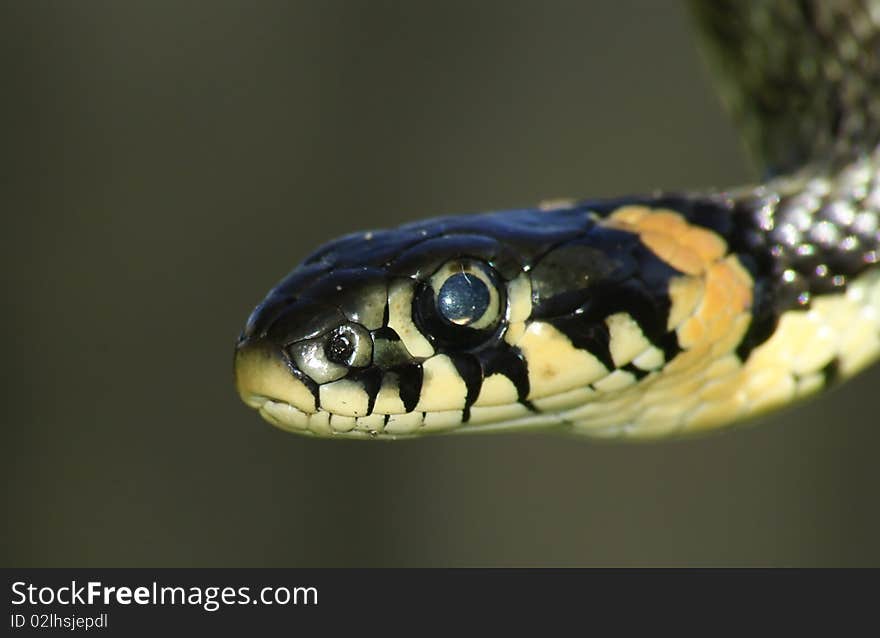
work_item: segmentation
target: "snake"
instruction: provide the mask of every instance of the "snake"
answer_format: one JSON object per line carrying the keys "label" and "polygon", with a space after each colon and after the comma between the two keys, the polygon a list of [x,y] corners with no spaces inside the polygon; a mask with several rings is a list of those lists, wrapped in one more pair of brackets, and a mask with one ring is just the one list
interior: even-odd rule
{"label": "snake", "polygon": [[319,247],[274,286],[251,313],[235,345],[234,372],[237,393],[268,422],[291,433],[346,439],[395,440],[440,433],[551,431],[604,439],[652,440],[711,431],[742,423],[822,392],[868,367],[880,352],[880,0],[717,0],[690,3],[702,48],[717,79],[722,102],[732,116],[763,177],[752,184],[705,191],[659,192],[614,198],[553,201],[522,209],[444,216],[386,229],[350,233]]}

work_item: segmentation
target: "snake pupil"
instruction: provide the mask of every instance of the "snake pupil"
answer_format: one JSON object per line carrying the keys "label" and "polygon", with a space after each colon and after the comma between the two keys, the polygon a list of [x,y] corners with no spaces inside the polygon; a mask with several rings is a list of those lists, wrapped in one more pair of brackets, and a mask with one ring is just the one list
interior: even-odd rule
{"label": "snake pupil", "polygon": [[448,278],[443,284],[437,298],[438,307],[441,314],[448,322],[464,326],[477,321],[486,311],[490,302],[490,294],[487,285],[477,277],[467,273],[456,273]]}

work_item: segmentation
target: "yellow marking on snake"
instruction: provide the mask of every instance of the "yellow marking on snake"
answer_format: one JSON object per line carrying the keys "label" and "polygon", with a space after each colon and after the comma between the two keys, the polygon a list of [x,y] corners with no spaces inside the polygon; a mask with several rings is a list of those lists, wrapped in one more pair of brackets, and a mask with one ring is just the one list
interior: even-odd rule
{"label": "yellow marking on snake", "polygon": [[452,429],[460,426],[462,418],[462,412],[457,410],[448,411],[430,412],[425,415],[422,427],[425,431],[439,431]]}
{"label": "yellow marking on snake", "polygon": [[369,433],[377,433],[382,431],[384,427],[384,414],[375,411],[374,413],[365,417],[360,417],[356,419],[356,426],[357,430]]}
{"label": "yellow marking on snake", "polygon": [[468,423],[468,427],[472,428],[485,423],[492,423],[500,421],[507,421],[519,418],[526,417],[530,414],[526,406],[516,403],[501,406],[481,407],[473,407],[471,410],[471,417]]}
{"label": "yellow marking on snake", "polygon": [[333,430],[330,426],[331,413],[324,411],[319,412],[310,416],[307,423],[310,432],[319,436],[328,436],[333,434]]}
{"label": "yellow marking on snake", "polygon": [[384,431],[393,434],[408,434],[416,431],[422,425],[423,417],[422,412],[412,412],[405,414],[391,415],[385,427]]}
{"label": "yellow marking on snake", "polygon": [[602,379],[593,383],[593,387],[600,392],[605,393],[615,392],[632,385],[636,382],[635,376],[629,372],[621,370],[615,370]]}
{"label": "yellow marking on snake", "polygon": [[355,429],[356,425],[356,418],[351,416],[345,416],[337,414],[332,414],[329,420],[329,424],[334,433],[346,433]]}
{"label": "yellow marking on snake", "polygon": [[660,349],[652,345],[650,348],[633,359],[634,365],[643,370],[650,371],[656,370],[662,367],[665,362],[664,354]]}
{"label": "yellow marking on snake", "polygon": [[538,410],[549,412],[558,412],[584,404],[592,400],[597,391],[588,386],[586,387],[580,387],[543,398],[533,400],[533,403]]}
{"label": "yellow marking on snake", "polygon": [[310,416],[287,403],[268,400],[261,404],[259,408],[261,415],[279,428],[294,432],[301,432],[309,430]]}
{"label": "yellow marking on snake", "polygon": [[321,385],[319,389],[320,404],[323,409],[337,415],[352,417],[367,416],[369,404],[369,397],[361,384],[355,381],[347,379],[343,379],[327,384]]}
{"label": "yellow marking on snake", "polygon": [[389,372],[384,375],[380,389],[374,404],[374,412],[385,414],[401,414],[407,412],[399,393],[399,378],[397,373],[393,372]]}
{"label": "yellow marking on snake", "polygon": [[645,337],[637,322],[629,315],[625,313],[618,313],[608,317],[605,322],[609,330],[610,339],[609,348],[614,364],[618,367],[624,366],[652,346]]}
{"label": "yellow marking on snake", "polygon": [[474,404],[476,406],[485,406],[502,405],[517,402],[518,394],[515,386],[507,377],[499,373],[488,376],[484,380],[479,395]]}
{"label": "yellow marking on snake", "polygon": [[465,384],[448,355],[442,354],[433,357],[423,362],[423,380],[420,398],[416,406],[415,410],[419,412],[427,412],[464,409],[467,391]]}
{"label": "yellow marking on snake", "polygon": [[236,351],[236,387],[243,400],[250,406],[259,408],[267,397],[274,397],[297,407],[302,411],[311,413],[316,411],[315,399],[306,386],[292,375],[286,364],[278,356],[273,354],[267,349],[260,348]]}
{"label": "yellow marking on snake", "polygon": [[412,321],[412,304],[415,285],[415,281],[408,279],[396,279],[389,285],[388,296],[388,306],[389,314],[388,327],[395,331],[410,354],[415,357],[431,357],[434,353],[434,349]]}
{"label": "yellow marking on snake", "polygon": [[525,322],[532,312],[532,293],[531,282],[528,276],[524,273],[509,282],[507,286],[507,318],[508,326],[504,336],[506,342],[512,345],[517,345],[525,332]]}
{"label": "yellow marking on snake", "polygon": [[580,386],[585,386],[607,375],[609,372],[592,353],[575,348],[567,336],[548,323],[534,320],[528,327],[518,345],[526,358],[530,385],[529,400],[545,397],[567,391]]}
{"label": "yellow marking on snake", "polygon": [[686,276],[671,279],[669,286],[669,294],[671,303],[670,312],[667,324],[667,328],[671,330],[682,324],[694,311],[704,293],[704,281],[702,277]]}

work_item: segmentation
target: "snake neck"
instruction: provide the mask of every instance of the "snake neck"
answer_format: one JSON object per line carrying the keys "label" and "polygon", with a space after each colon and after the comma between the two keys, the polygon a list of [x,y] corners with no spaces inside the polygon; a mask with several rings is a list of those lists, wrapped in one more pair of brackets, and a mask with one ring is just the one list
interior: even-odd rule
{"label": "snake neck", "polygon": [[815,170],[833,173],[875,149],[880,139],[880,0],[800,0],[796,2],[719,0],[707,1],[691,0],[695,20],[723,102],[737,123],[747,147],[765,175],[791,174],[812,163]]}
{"label": "snake neck", "polygon": [[880,260],[880,152],[874,150],[836,169],[821,163],[811,165],[791,175],[774,178],[761,186],[740,189],[709,198],[729,213],[732,222],[726,235],[732,250],[740,254],[749,265],[755,280],[754,322],[740,347],[740,356],[746,356],[773,333],[782,314],[791,310],[809,310],[816,299],[826,295],[844,294],[850,284]]}
{"label": "snake neck", "polygon": [[880,0],[801,0],[797,2],[717,0],[710,2],[691,0],[693,13],[724,102],[740,129],[749,152],[768,179],[765,183],[707,196],[694,196],[690,209],[716,208],[731,218],[725,223],[712,222],[749,267],[755,280],[754,323],[739,349],[744,356],[774,332],[780,316],[789,310],[808,309],[819,296],[845,292],[852,281],[877,262],[880,251],[880,11]]}

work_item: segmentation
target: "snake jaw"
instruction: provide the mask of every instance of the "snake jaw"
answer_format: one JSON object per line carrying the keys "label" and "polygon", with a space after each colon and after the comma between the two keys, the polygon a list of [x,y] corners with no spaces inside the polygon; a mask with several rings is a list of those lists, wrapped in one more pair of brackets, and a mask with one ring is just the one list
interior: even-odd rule
{"label": "snake jaw", "polygon": [[251,407],[262,409],[267,402],[284,403],[304,413],[313,413],[317,411],[316,399],[308,384],[292,371],[280,349],[265,341],[244,339],[236,348],[234,367],[236,388],[243,401]]}
{"label": "snake jaw", "polygon": [[[317,406],[317,391],[300,372],[293,367],[281,349],[263,340],[253,340],[243,339],[236,349],[234,367],[236,388],[243,402],[250,407],[256,409],[263,418],[272,425],[286,431],[299,434],[319,436],[345,435],[349,432],[330,428],[331,414]],[[369,436],[369,432],[360,431],[350,434],[355,437]],[[336,417],[337,428],[347,419]]]}

